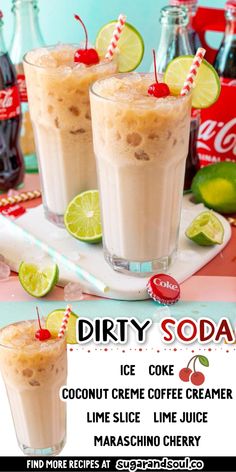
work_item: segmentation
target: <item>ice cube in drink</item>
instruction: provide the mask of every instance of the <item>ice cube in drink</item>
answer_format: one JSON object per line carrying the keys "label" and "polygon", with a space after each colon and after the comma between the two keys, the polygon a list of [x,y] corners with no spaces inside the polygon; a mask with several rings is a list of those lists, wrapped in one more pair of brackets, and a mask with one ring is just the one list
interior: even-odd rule
{"label": "ice cube in drink", "polygon": [[27,87],[30,113],[33,125],[36,147],[43,190],[43,198],[46,215],[50,220],[62,226],[64,225],[63,216],[69,202],[79,193],[97,187],[96,168],[92,143],[91,118],[89,98],[89,87],[96,80],[113,74],[117,70],[116,61],[108,62],[101,59],[99,64],[89,66],[74,62],[74,55],[79,46],[73,45],[60,45],[52,47],[34,50],[27,53],[24,59],[24,65]]}
{"label": "ice cube in drink", "polygon": [[104,253],[106,259],[114,269],[124,272],[144,275],[159,270],[167,270],[177,251],[178,237],[186,160],[188,148],[191,102],[191,96],[182,97],[170,96],[163,98],[158,98],[148,95],[148,86],[154,82],[152,74],[141,74],[133,73],[100,80],[93,85],[90,91],[94,145],[100,186],[100,196],[102,208]]}
{"label": "ice cube in drink", "polygon": [[40,341],[35,338],[35,333],[38,329],[37,321],[23,321],[7,326],[0,330],[0,368],[5,384],[9,400],[18,443],[24,453],[30,455],[49,455],[59,453],[65,444],[66,426],[66,404],[59,399],[59,388],[66,383],[67,375],[67,361],[66,342],[65,338],[51,338],[45,341]]}

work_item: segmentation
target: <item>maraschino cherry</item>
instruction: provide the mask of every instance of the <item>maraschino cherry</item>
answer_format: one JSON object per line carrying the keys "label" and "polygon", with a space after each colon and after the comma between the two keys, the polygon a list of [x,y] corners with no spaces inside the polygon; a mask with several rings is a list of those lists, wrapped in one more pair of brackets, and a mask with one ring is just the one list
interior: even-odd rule
{"label": "maraschino cherry", "polygon": [[35,336],[35,338],[39,340],[40,341],[45,341],[51,338],[51,334],[49,330],[45,329],[44,330],[41,326],[41,323],[39,314],[38,307],[36,307],[37,314],[39,326],[40,329],[36,331]]}
{"label": "maraschino cherry", "polygon": [[153,96],[157,98],[162,98],[166,97],[170,95],[170,91],[168,85],[165,83],[159,83],[158,81],[156,65],[156,57],[155,50],[153,50],[154,63],[154,67],[155,77],[156,82],[150,85],[148,89],[148,94]]}
{"label": "maraschino cherry", "polygon": [[86,64],[84,65],[94,65],[98,63],[99,63],[99,56],[97,52],[94,48],[88,48],[88,34],[85,25],[81,19],[76,13],[74,16],[76,20],[80,22],[85,32],[85,39],[86,37],[85,45],[85,49],[78,49],[75,53],[74,58],[74,62]]}

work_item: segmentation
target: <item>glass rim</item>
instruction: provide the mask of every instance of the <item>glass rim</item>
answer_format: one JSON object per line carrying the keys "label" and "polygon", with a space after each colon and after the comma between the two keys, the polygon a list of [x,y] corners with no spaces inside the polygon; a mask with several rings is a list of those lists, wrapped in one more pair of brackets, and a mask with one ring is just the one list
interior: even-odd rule
{"label": "glass rim", "polygon": [[[58,72],[58,67],[53,67],[37,64],[29,60],[27,57],[30,53],[35,52],[39,50],[51,50],[56,49],[61,43],[61,45],[71,47],[71,49],[75,48],[75,50],[79,48],[81,46],[81,42],[80,44],[76,43],[62,43],[58,42],[58,43],[46,46],[45,46],[34,48],[26,52],[23,57],[23,63],[42,70],[47,70],[51,72]],[[84,69],[85,71],[91,69],[93,66],[100,67],[104,66],[106,63],[101,61],[100,63],[89,66]],[[72,67],[71,72],[76,71],[76,69]],[[113,58],[112,61],[107,62],[107,65],[108,64],[113,63]]]}
{"label": "glass rim", "polygon": [[[115,103],[123,103],[124,105],[128,102],[121,101],[118,97],[106,97],[104,96],[100,93],[96,92],[94,88],[95,88],[98,83],[108,80],[112,77],[122,79],[122,77],[125,77],[133,75],[134,77],[135,75],[148,76],[153,77],[154,72],[147,72],[149,73],[141,72],[127,72],[125,73],[119,73],[113,74],[109,77],[102,78],[97,80],[90,85],[89,90],[90,94],[91,94],[99,98],[108,102]],[[184,96],[178,95],[180,96],[175,96],[176,100],[171,103],[177,103],[181,102],[185,99],[191,95],[192,89]],[[158,74],[159,77],[163,77],[163,74]],[[135,102],[132,102],[132,105],[136,106]],[[164,104],[163,100],[161,103]],[[138,102],[137,105],[138,107]]]}
{"label": "glass rim", "polygon": [[[18,346],[11,346],[7,344],[3,344],[0,340],[0,348],[3,348],[7,350],[18,351],[25,351],[24,347]],[[5,329],[10,326],[13,326],[21,324],[25,322],[33,322],[37,323],[37,320],[35,319],[28,320],[27,318],[27,320],[23,320],[11,323],[0,328],[0,334]],[[66,339],[64,335],[62,338],[54,338],[52,339],[56,339],[60,342],[65,341]],[[26,351],[33,354],[35,351],[31,350],[33,351]]]}

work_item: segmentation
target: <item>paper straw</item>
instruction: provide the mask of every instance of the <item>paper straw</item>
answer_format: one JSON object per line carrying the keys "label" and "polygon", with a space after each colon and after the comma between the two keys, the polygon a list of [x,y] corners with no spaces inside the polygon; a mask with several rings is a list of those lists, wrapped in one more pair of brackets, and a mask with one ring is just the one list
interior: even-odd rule
{"label": "paper straw", "polygon": [[126,16],[122,14],[120,14],[112,36],[106,55],[105,54],[105,59],[110,60],[112,60],[114,53],[116,49],[126,21]]}
{"label": "paper straw", "polygon": [[64,337],[64,336],[69,319],[72,309],[70,305],[67,305],[62,321],[60,329],[58,334],[58,338],[60,338]]}
{"label": "paper straw", "polygon": [[17,195],[11,196],[9,196],[5,198],[1,198],[0,201],[0,208],[9,204],[13,204],[21,202],[23,202],[35,199],[40,197],[41,196],[41,192],[38,190],[33,190],[35,191],[30,191],[21,193]]}
{"label": "paper straw", "polygon": [[110,290],[106,285],[106,284],[90,273],[73,262],[64,255],[59,253],[53,248],[38,239],[30,233],[15,223],[9,218],[0,215],[0,222],[3,217],[5,224],[12,228],[22,236],[29,242],[33,244],[52,257],[53,260],[61,264],[71,272],[90,283],[94,287],[102,294]]}
{"label": "paper straw", "polygon": [[192,88],[194,83],[194,78],[195,80],[198,71],[203,59],[206,52],[207,51],[203,48],[198,48],[192,64],[187,77],[184,83],[183,87],[181,91],[181,96],[185,96],[188,92],[189,93]]}

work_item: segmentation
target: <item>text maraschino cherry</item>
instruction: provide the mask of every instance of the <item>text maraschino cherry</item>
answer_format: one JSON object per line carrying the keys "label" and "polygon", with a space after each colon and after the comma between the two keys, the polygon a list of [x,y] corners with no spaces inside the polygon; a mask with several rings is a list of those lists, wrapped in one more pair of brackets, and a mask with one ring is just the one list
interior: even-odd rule
{"label": "text maraschino cherry", "polygon": [[86,64],[84,65],[94,65],[99,63],[99,56],[95,48],[88,48],[88,34],[85,25],[81,19],[76,13],[74,16],[76,20],[80,22],[85,32],[85,39],[86,37],[85,45],[85,49],[78,49],[75,53],[74,58],[74,62]]}
{"label": "text maraschino cherry", "polygon": [[39,326],[40,329],[36,331],[35,336],[35,338],[39,340],[40,341],[45,341],[51,338],[51,334],[49,330],[45,329],[44,330],[41,326],[40,318],[39,314],[38,307],[36,307],[37,314]]}
{"label": "text maraschino cherry", "polygon": [[157,98],[162,98],[166,97],[170,95],[170,91],[168,86],[166,83],[162,83],[158,82],[157,72],[156,63],[156,57],[155,50],[153,50],[154,65],[154,69],[155,77],[156,82],[150,85],[148,89],[148,94],[153,96]]}

